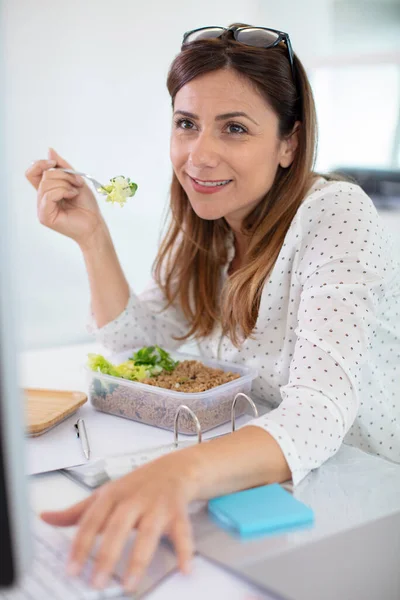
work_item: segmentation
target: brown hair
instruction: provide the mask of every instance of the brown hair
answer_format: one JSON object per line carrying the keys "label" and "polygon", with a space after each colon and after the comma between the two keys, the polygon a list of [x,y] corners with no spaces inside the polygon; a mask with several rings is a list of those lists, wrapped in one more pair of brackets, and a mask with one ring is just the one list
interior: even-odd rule
{"label": "brown hair", "polygon": [[200,219],[193,210],[186,194],[174,172],[170,192],[170,220],[153,267],[154,277],[165,295],[168,305],[175,303],[179,305],[190,325],[186,335],[178,339],[199,338],[209,335],[218,321],[222,323],[222,329],[235,345],[252,334],[257,320],[262,290],[280,251],[288,228],[312,182],[317,139],[315,107],[311,88],[303,66],[295,55],[294,60],[297,82],[293,81],[286,48],[282,43],[271,49],[251,47],[235,41],[230,33],[225,32],[221,38],[209,40],[200,40],[187,45],[173,61],[168,75],[167,86],[174,106],[175,96],[182,87],[197,76],[220,69],[231,69],[252,83],[276,114],[279,121],[279,135],[281,139],[291,134],[296,121],[302,122],[298,132],[298,146],[294,160],[288,168],[279,167],[272,187],[243,223],[242,230],[248,236],[249,242],[243,265],[227,279],[221,291],[220,286],[221,266],[227,262],[226,239],[230,229],[224,218],[212,221]]}

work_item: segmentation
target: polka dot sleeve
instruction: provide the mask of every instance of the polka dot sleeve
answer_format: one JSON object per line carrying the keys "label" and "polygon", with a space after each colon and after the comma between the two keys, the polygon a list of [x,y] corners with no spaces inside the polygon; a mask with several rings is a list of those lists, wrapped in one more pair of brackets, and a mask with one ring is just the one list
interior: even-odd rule
{"label": "polka dot sleeve", "polygon": [[97,328],[93,315],[90,315],[87,327],[88,332],[94,335],[97,341],[112,353],[117,353],[137,347],[156,344],[172,350],[177,348],[183,343],[174,339],[185,334],[188,328],[187,323],[181,311],[173,306],[171,306],[164,310],[165,306],[165,299],[160,289],[155,282],[151,282],[142,294],[138,296],[131,290],[127,306],[118,317],[101,328]]}
{"label": "polka dot sleeve", "polygon": [[379,241],[383,238],[382,225],[374,206],[360,189],[344,183],[338,194],[331,193],[317,202],[304,203],[299,212],[301,235],[294,272],[302,287],[297,317],[296,340],[287,383],[280,388],[282,403],[268,414],[252,421],[251,425],[259,425],[269,432],[280,445],[290,467],[294,485],[298,484],[311,470],[318,467],[336,452],[356,418],[360,404],[359,385],[363,367],[371,358],[371,343],[376,325],[380,322],[386,282],[395,271],[395,262],[388,263]]}

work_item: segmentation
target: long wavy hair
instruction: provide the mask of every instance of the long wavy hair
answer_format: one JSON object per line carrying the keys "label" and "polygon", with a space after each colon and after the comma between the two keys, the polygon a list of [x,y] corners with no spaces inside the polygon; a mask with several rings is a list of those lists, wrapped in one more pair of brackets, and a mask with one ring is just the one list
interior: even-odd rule
{"label": "long wavy hair", "polygon": [[291,135],[296,121],[301,122],[298,132],[298,144],[294,160],[288,168],[278,167],[275,179],[271,188],[242,224],[242,232],[248,236],[248,247],[241,267],[227,278],[221,290],[221,269],[227,260],[227,239],[230,229],[225,219],[205,220],[196,215],[181,184],[173,172],[170,192],[170,206],[168,224],[153,266],[153,276],[166,297],[167,305],[178,305],[186,317],[189,327],[185,335],[175,339],[201,338],[210,335],[217,323],[221,324],[223,333],[238,347],[246,337],[251,336],[256,324],[263,288],[274,266],[289,227],[315,175],[313,171],[317,141],[316,114],[311,87],[304,68],[298,58],[293,56],[297,80],[295,84],[292,76],[286,48],[283,44],[268,49],[247,46],[234,40],[230,32],[225,32],[220,38],[197,41],[187,45],[175,58],[170,68],[166,84],[174,106],[175,96],[183,86],[200,75],[222,69],[230,69],[253,84],[278,117],[280,140]]}

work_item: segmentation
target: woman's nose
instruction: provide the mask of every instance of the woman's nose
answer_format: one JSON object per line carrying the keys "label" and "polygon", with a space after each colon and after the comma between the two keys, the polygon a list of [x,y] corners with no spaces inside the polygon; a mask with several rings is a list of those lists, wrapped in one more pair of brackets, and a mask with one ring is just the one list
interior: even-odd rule
{"label": "woman's nose", "polygon": [[214,168],[218,166],[220,158],[215,141],[208,135],[201,133],[192,143],[189,152],[189,164],[198,170],[206,168]]}

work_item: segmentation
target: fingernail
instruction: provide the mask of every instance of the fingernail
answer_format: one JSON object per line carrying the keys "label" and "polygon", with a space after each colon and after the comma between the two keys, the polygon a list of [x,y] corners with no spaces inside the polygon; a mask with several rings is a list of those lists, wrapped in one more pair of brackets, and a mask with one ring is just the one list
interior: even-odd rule
{"label": "fingernail", "polygon": [[78,562],[73,561],[73,562],[68,563],[66,571],[69,576],[76,576],[80,572],[81,566]]}
{"label": "fingernail", "polygon": [[105,587],[109,579],[109,575],[104,572],[100,572],[95,575],[95,576],[93,580],[93,584],[95,588],[101,589]]}
{"label": "fingernail", "polygon": [[192,563],[189,562],[185,564],[183,568],[183,573],[186,575],[190,575],[192,572]]}
{"label": "fingernail", "polygon": [[124,585],[124,589],[128,592],[134,592],[136,588],[138,581],[138,580],[137,576],[133,575],[127,579],[127,580]]}

